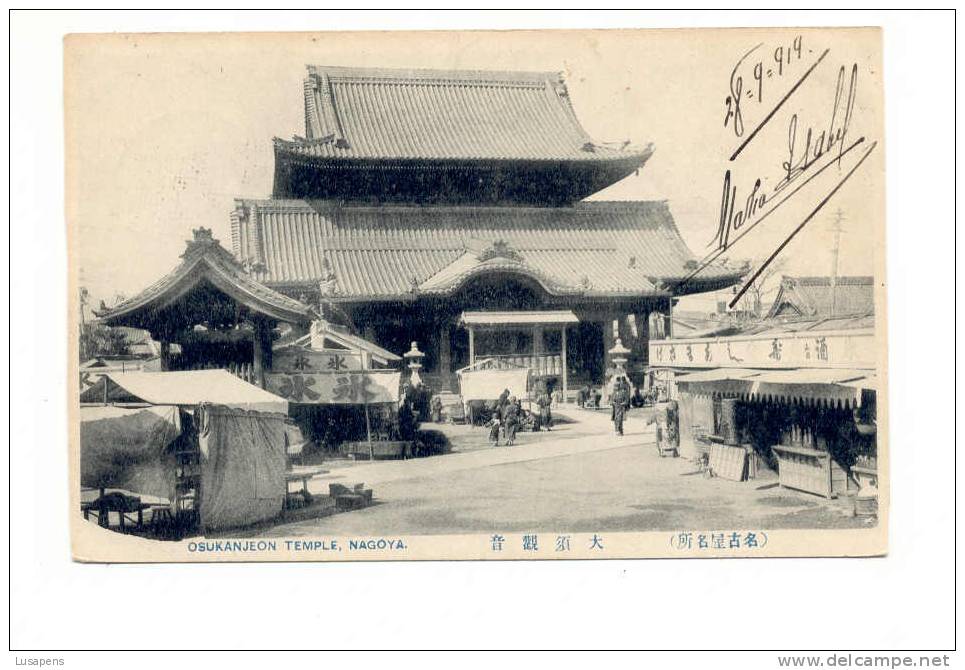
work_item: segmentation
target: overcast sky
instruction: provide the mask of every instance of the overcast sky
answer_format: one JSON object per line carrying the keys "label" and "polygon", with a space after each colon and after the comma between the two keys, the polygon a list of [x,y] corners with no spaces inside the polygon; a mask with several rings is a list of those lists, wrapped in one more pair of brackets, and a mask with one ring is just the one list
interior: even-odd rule
{"label": "overcast sky", "polygon": [[[75,265],[95,300],[132,295],[175,266],[193,227],[206,226],[230,249],[229,215],[234,197],[269,197],[272,183],[272,138],[304,134],[302,83],[307,63],[333,65],[563,71],[579,120],[596,141],[654,142],[656,152],[641,172],[597,194],[592,199],[667,200],[686,242],[701,257],[717,229],[724,171],[732,167],[739,209],[758,176],[768,191],[781,179],[791,113],[799,116],[799,147],[803,147],[806,127],[826,128],[830,122],[839,67],[858,63],[856,98],[846,140],[867,136],[866,147],[882,137],[879,58],[876,31],[733,31],[426,33],[76,36],[67,39],[65,64],[68,170],[68,223],[73,229]],[[838,207],[844,214],[840,274],[872,274],[884,253],[872,242],[883,218],[883,146],[879,143],[868,159],[781,254],[789,274],[829,274],[831,266],[831,222]],[[772,252],[856,162],[843,159],[726,253],[731,259],[763,257]],[[759,44],[742,66],[744,91],[762,90],[762,100],[743,98],[744,135],[739,139],[724,123],[732,70],[742,55]],[[828,54],[733,163],[727,158],[827,48]],[[774,52],[801,34],[802,49],[778,75]],[[763,89],[752,89],[754,60],[762,61]]]}

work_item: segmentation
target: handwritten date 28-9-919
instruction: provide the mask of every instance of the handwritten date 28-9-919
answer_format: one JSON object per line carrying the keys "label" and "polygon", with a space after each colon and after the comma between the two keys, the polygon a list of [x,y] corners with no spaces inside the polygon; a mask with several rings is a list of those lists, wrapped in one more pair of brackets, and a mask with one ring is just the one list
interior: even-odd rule
{"label": "handwritten date 28-9-919", "polygon": [[[746,52],[736,63],[731,74],[729,84],[729,94],[725,99],[725,109],[724,127],[732,126],[734,132],[737,137],[742,137],[744,133],[744,124],[742,106],[742,99],[755,100],[759,104],[764,101],[765,81],[774,77],[782,77],[790,66],[801,60],[805,52],[802,36],[798,34],[788,45],[779,45],[774,49],[770,59],[765,58],[751,59],[752,55],[765,45],[761,42]],[[751,83],[745,88],[744,77],[750,68]]]}

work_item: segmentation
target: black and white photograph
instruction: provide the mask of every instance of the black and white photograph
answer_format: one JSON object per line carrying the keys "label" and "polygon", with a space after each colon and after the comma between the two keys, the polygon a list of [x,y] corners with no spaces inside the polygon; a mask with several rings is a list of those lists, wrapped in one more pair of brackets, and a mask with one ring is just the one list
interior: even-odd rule
{"label": "black and white photograph", "polygon": [[883,251],[883,175],[879,30],[871,28],[490,35],[446,33],[417,53],[418,35],[71,35],[65,40],[68,218],[77,303],[77,497],[74,553],[77,560],[342,560],[436,558],[508,559],[874,554],[885,552],[888,503]]}
{"label": "black and white photograph", "polygon": [[878,668],[950,668],[957,657],[957,459],[956,13],[942,10],[719,9],[118,9],[9,11],[8,439],[8,661],[12,666],[159,669],[171,665],[377,667],[412,664],[423,670],[534,667]]}

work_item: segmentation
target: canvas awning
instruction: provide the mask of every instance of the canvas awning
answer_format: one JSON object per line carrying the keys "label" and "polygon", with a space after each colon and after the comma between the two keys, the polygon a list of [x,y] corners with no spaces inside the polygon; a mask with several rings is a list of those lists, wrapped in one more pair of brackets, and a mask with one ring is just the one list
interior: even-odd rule
{"label": "canvas awning", "polygon": [[106,373],[94,386],[81,393],[81,402],[142,402],[154,405],[193,406],[203,403],[212,403],[240,409],[288,414],[288,402],[280,397],[244,381],[224,370]]}
{"label": "canvas awning", "polygon": [[704,370],[674,377],[676,382],[694,383],[707,382],[730,380],[740,380],[761,375],[761,370],[755,370],[735,368],[716,368],[718,369]]}
{"label": "canvas awning", "polygon": [[878,385],[878,379],[876,374],[869,374],[859,379],[841,382],[839,383],[845,386],[849,386],[866,390],[877,391]]}
{"label": "canvas awning", "polygon": [[753,381],[760,383],[779,383],[800,385],[801,384],[834,384],[841,385],[863,379],[874,374],[871,370],[838,369],[800,368],[800,369],[760,371]]}
{"label": "canvas awning", "polygon": [[565,310],[557,311],[522,311],[500,312],[463,312],[460,318],[460,325],[489,327],[500,326],[547,325],[563,325],[579,323],[579,320],[572,311]]}
{"label": "canvas awning", "polygon": [[752,382],[760,374],[760,370],[733,368],[716,368],[718,369],[705,370],[683,374],[678,373],[674,378],[675,383],[682,385],[682,389],[697,395],[747,395],[753,387]]}
{"label": "canvas awning", "polygon": [[764,372],[753,378],[753,385],[749,393],[750,397],[789,400],[805,402],[827,402],[852,406],[861,405],[861,388],[868,388],[860,383],[873,372],[865,370],[843,369],[796,369]]}
{"label": "canvas awning", "polygon": [[467,371],[460,374],[460,391],[463,401],[478,400],[496,400],[504,390],[508,389],[511,395],[521,399],[526,397],[530,372],[529,368],[515,370],[485,370]]}
{"label": "canvas awning", "polygon": [[730,395],[761,400],[779,400],[805,402],[822,402],[855,406],[861,404],[861,393],[863,389],[876,390],[876,380],[873,371],[853,369],[823,369],[807,368],[782,370],[718,369],[701,371],[676,377],[675,381],[684,385],[684,389],[695,394],[718,395]]}

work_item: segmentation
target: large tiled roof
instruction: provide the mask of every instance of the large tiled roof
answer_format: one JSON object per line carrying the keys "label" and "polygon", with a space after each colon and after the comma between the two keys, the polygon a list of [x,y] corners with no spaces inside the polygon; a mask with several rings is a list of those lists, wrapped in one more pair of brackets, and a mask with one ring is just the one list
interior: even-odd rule
{"label": "large tiled roof", "polygon": [[135,296],[111,307],[101,309],[95,314],[110,326],[141,326],[151,322],[161,312],[171,307],[201,281],[207,281],[221,291],[254,312],[275,319],[292,322],[309,321],[313,313],[310,307],[260,283],[249,274],[235,258],[212,237],[210,229],[201,228],[194,231],[194,239],[190,241],[179,265]]}
{"label": "large tiled roof", "polygon": [[651,146],[633,147],[625,143],[602,144],[593,141],[578,122],[560,72],[503,72],[379,69],[309,66],[304,85],[306,136],[292,141],[276,140],[276,151],[313,158],[378,159],[546,160],[551,161],[624,161],[641,166],[652,153]]}
{"label": "large tiled roof", "polygon": [[[253,265],[256,278],[272,287],[320,287],[334,300],[372,300],[452,293],[473,277],[492,272],[512,272],[528,276],[552,295],[639,296],[675,293],[674,286],[690,274],[696,260],[679,235],[666,202],[587,202],[562,208],[411,206],[338,206],[329,202],[294,200],[238,200],[232,218],[232,244],[237,258]],[[734,284],[741,273],[711,265],[686,285],[686,293],[710,290]]]}
{"label": "large tiled roof", "polygon": [[[768,318],[825,318],[831,316],[831,278],[827,276],[784,276],[777,294],[768,314]],[[839,316],[860,316],[874,313],[874,281],[872,276],[842,276],[837,278],[834,294],[834,315]]]}

